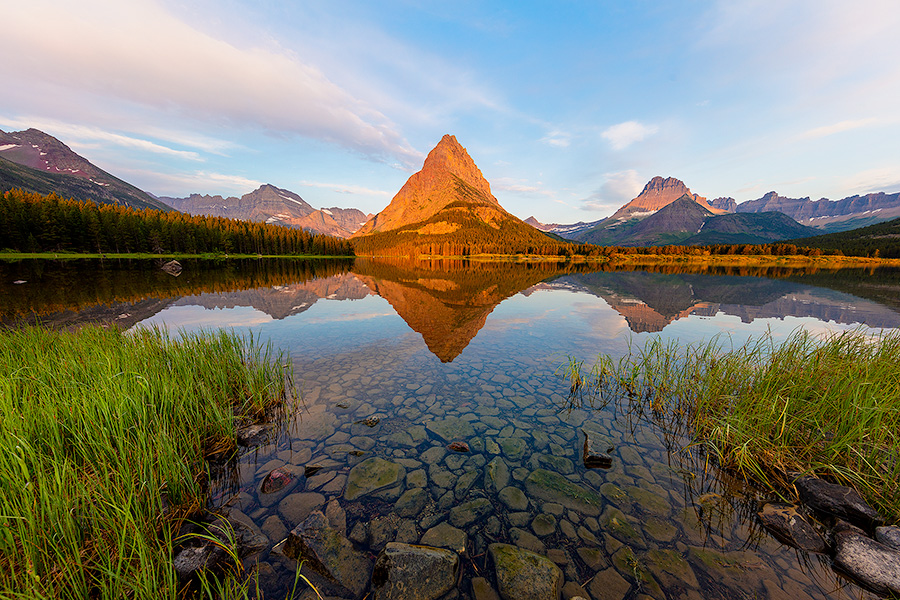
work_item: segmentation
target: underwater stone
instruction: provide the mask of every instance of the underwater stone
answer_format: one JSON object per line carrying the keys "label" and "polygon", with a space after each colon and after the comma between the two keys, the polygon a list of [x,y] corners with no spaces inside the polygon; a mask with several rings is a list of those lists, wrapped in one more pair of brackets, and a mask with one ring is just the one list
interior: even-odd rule
{"label": "underwater stone", "polygon": [[325,504],[325,498],[322,494],[310,492],[301,492],[287,496],[279,503],[278,512],[291,527],[292,527],[305,520],[311,512],[317,509]]}
{"label": "underwater stone", "polygon": [[486,490],[497,492],[507,486],[509,482],[509,470],[504,460],[499,456],[492,459],[485,468],[484,486]]}
{"label": "underwater stone", "polygon": [[394,505],[394,511],[401,517],[411,517],[419,514],[426,504],[428,500],[428,493],[422,488],[416,487],[409,489],[401,495]]}
{"label": "underwater stone", "polygon": [[608,506],[599,520],[600,524],[604,531],[608,532],[614,537],[627,544],[642,548],[646,548],[646,543],[642,535],[634,526],[622,511],[611,506]]}
{"label": "underwater stone", "polygon": [[407,475],[406,482],[409,487],[421,487],[423,488],[427,486],[427,475],[425,469],[418,469],[411,472]]}
{"label": "underwater stone", "polygon": [[669,501],[655,493],[643,488],[635,486],[626,486],[624,490],[632,501],[644,512],[664,517],[669,515],[671,508]]}
{"label": "underwater stone", "polygon": [[434,446],[421,453],[420,457],[423,462],[429,465],[435,464],[441,461],[447,453],[446,448],[439,446]]}
{"label": "underwater stone", "polygon": [[516,437],[501,437],[498,441],[503,454],[510,460],[515,462],[520,460],[524,455],[527,448],[527,444],[522,438]]}
{"label": "underwater stone", "polygon": [[517,547],[543,554],[546,550],[546,548],[542,541],[531,533],[523,529],[514,527],[509,530],[510,539]]}
{"label": "underwater stone", "polygon": [[493,511],[493,507],[487,499],[483,498],[477,498],[477,499],[461,504],[452,508],[450,512],[450,523],[457,527],[464,527],[482,519]]}
{"label": "underwater stone", "polygon": [[559,598],[562,584],[562,571],[549,559],[529,551],[507,544],[494,543],[487,548],[492,560],[499,593],[504,600],[543,600]]}
{"label": "underwater stone", "polygon": [[439,438],[446,443],[456,440],[472,438],[475,432],[470,422],[457,417],[448,417],[444,419],[438,419],[428,422],[425,426],[427,430]]}
{"label": "underwater stone", "polygon": [[555,532],[557,521],[555,517],[545,513],[543,513],[536,516],[531,525],[532,529],[537,536],[541,537],[545,537]]}
{"label": "underwater stone", "polygon": [[471,580],[472,594],[474,600],[500,600],[496,592],[488,580],[482,577],[476,577]]}
{"label": "underwater stone", "polygon": [[524,493],[518,487],[508,486],[501,490],[498,494],[499,499],[512,511],[523,511],[527,509],[529,501]]}
{"label": "underwater stone", "polygon": [[581,559],[590,570],[595,572],[602,568],[610,566],[605,554],[601,549],[581,546],[575,550]]}
{"label": "underwater stone", "polygon": [[619,600],[625,597],[631,588],[631,584],[626,580],[613,568],[609,568],[597,573],[588,585],[588,590],[594,598],[600,598],[612,600]]}
{"label": "underwater stone", "polygon": [[536,456],[539,466],[545,467],[553,471],[563,474],[571,474],[575,471],[573,462],[570,459],[551,455],[539,454],[534,456]]}
{"label": "underwater stone", "polygon": [[344,495],[347,500],[352,500],[381,489],[401,483],[405,476],[405,469],[400,465],[375,456],[358,464],[350,471]]}
{"label": "underwater stone", "polygon": [[472,487],[480,474],[478,471],[469,471],[460,476],[454,488],[454,493],[457,500],[462,500]]}
{"label": "underwater stone", "polygon": [[699,583],[688,561],[677,550],[665,550],[653,549],[648,551],[644,558],[647,567],[657,580],[666,588],[674,588],[680,584],[695,588],[699,588]]}
{"label": "underwater stone", "polygon": [[403,600],[413,598],[420,600],[435,600],[449,591],[455,586],[459,569],[459,559],[456,553],[445,549],[391,542],[387,544],[377,558],[372,575],[372,587],[374,594],[374,600]]}
{"label": "underwater stone", "polygon": [[596,432],[583,428],[582,431],[585,437],[582,452],[582,457],[585,468],[611,468],[613,459],[611,453],[615,449],[607,438]]}
{"label": "underwater stone", "polygon": [[426,531],[419,542],[423,545],[449,549],[460,554],[466,553],[467,535],[464,531],[453,526],[446,522],[442,522]]}
{"label": "underwater stone", "polygon": [[792,546],[803,550],[820,553],[828,549],[825,541],[812,524],[798,511],[796,506],[779,503],[767,503],[758,514],[758,517],[765,528],[772,532],[779,539]]}
{"label": "underwater stone", "polygon": [[556,473],[543,469],[536,469],[525,480],[526,488],[529,494],[533,497],[562,505],[570,509],[589,515],[595,516],[599,514],[602,506],[602,499],[600,495],[593,491],[577,484]]}

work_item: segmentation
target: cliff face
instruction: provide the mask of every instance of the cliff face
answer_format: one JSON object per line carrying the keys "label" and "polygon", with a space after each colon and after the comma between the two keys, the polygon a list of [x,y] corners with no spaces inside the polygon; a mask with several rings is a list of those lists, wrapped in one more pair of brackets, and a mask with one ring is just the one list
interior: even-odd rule
{"label": "cliff face", "polygon": [[735,212],[737,208],[737,203],[734,198],[728,197],[720,197],[709,201],[710,206],[716,209],[722,210],[726,212]]}
{"label": "cliff face", "polygon": [[410,224],[421,222],[436,214],[447,205],[459,199],[459,181],[473,189],[475,193],[468,196],[466,201],[480,203],[503,210],[491,192],[490,185],[467,152],[452,135],[445,135],[437,145],[428,155],[421,170],[410,177],[386,208],[371,219],[357,231],[356,235],[394,230]]}
{"label": "cliff face", "polygon": [[800,198],[790,198],[781,196],[773,191],[758,199],[745,202],[737,205],[737,212],[751,213],[773,211],[783,212],[801,223],[815,219],[826,219],[830,217],[844,217],[882,212],[893,215],[895,211],[900,211],[900,193],[887,194],[883,192],[852,196],[836,201],[824,199],[813,201],[808,197]]}
{"label": "cliff face", "polygon": [[691,192],[689,188],[681,181],[673,177],[665,178],[656,176],[649,181],[638,196],[623,206],[611,216],[610,220],[637,218],[642,218],[650,215],[686,195],[711,212],[718,213],[723,211],[714,208],[708,204],[705,198]]}

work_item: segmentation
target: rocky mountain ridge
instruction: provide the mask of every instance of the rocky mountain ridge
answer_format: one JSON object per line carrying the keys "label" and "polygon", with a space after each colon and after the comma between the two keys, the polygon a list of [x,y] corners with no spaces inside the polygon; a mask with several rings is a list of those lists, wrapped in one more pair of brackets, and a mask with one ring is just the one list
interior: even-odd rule
{"label": "rocky mountain ridge", "polygon": [[22,131],[8,133],[0,130],[0,192],[16,188],[40,194],[56,193],[63,197],[112,204],[118,204],[140,209],[147,208],[168,211],[169,207],[151,195],[126,182],[111,175],[76,153],[58,139],[37,129],[30,128]]}
{"label": "rocky mountain ridge", "polygon": [[639,195],[616,211],[609,219],[614,220],[625,220],[633,218],[644,218],[649,216],[682,197],[686,195],[699,205],[713,213],[722,212],[708,204],[705,198],[691,192],[689,188],[681,181],[673,177],[664,178],[660,176],[654,176],[645,186]]}

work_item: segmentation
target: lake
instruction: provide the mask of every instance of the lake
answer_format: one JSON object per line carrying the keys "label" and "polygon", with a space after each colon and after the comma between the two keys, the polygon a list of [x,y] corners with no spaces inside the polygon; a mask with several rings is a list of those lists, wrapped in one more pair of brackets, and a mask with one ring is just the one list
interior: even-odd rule
{"label": "lake", "polygon": [[[213,487],[213,503],[254,524],[269,542],[256,557],[261,590],[283,597],[293,585],[295,563],[280,554],[280,541],[313,510],[321,510],[362,551],[375,555],[389,541],[442,545],[462,551],[462,579],[453,597],[472,598],[472,580],[493,577],[486,546],[500,540],[547,555],[563,569],[565,581],[580,584],[594,598],[865,598],[871,595],[831,570],[828,558],[785,547],[760,526],[754,515],[767,494],[721,471],[684,438],[659,431],[653,424],[614,405],[601,407],[573,397],[560,369],[571,359],[590,365],[600,353],[620,356],[658,336],[686,343],[713,339],[735,345],[767,332],[778,341],[800,327],[815,332],[900,329],[900,269],[849,270],[721,268],[596,269],[586,265],[494,263],[459,261],[382,262],[359,259],[353,261],[187,261],[179,278],[163,273],[153,261],[0,262],[0,323],[39,322],[62,329],[93,321],[127,328],[152,325],[188,331],[219,326],[245,332],[284,351],[292,362],[301,406],[270,443],[242,453],[231,478]],[[583,427],[604,435],[614,448],[612,468],[586,469],[582,461]],[[263,479],[276,468],[299,474],[284,490],[264,494]],[[589,500],[581,503],[545,484],[547,478],[564,478]],[[363,465],[382,474],[379,486],[359,477]],[[450,451],[449,442],[466,442],[469,452]],[[307,478],[300,467],[321,467]],[[329,584],[311,574],[325,592]]]}

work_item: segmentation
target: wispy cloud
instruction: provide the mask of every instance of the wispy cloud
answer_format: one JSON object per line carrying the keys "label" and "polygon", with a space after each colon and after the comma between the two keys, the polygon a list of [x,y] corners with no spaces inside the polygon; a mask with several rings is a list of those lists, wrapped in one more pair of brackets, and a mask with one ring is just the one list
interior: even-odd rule
{"label": "wispy cloud", "polygon": [[186,193],[198,193],[205,194],[210,193],[242,195],[262,186],[262,182],[239,175],[228,174],[206,171],[197,171],[190,173],[162,173],[124,167],[119,167],[115,172],[142,186],[144,181],[152,182],[152,192],[158,195],[176,196],[184,194],[186,189],[190,191]]}
{"label": "wispy cloud", "polygon": [[552,130],[545,137],[541,138],[541,142],[554,147],[565,148],[570,146],[571,142],[571,134],[557,130]]}
{"label": "wispy cloud", "polygon": [[626,170],[604,174],[605,180],[600,188],[583,201],[581,209],[589,211],[608,211],[618,208],[638,195],[643,187],[635,170]]}
{"label": "wispy cloud", "polygon": [[86,147],[93,148],[97,146],[83,142],[102,142],[115,145],[188,160],[199,161],[203,160],[199,154],[195,152],[174,149],[148,140],[112,132],[89,126],[75,125],[36,117],[0,118],[0,124],[9,129],[26,129],[32,127],[60,138],[68,145],[75,147]]}
{"label": "wispy cloud", "polygon": [[658,127],[654,125],[646,125],[636,121],[627,121],[608,128],[600,135],[609,142],[614,150],[621,150],[658,132]]}
{"label": "wispy cloud", "polygon": [[338,183],[320,182],[303,180],[296,183],[303,186],[327,189],[339,193],[389,197],[392,195],[390,191],[372,189],[357,185]]}
{"label": "wispy cloud", "polygon": [[499,190],[513,192],[521,194],[534,195],[553,197],[554,193],[544,188],[542,182],[536,182],[532,183],[525,180],[509,178],[510,177],[502,177],[494,180],[492,184],[493,190]]}
{"label": "wispy cloud", "polygon": [[885,192],[892,193],[900,191],[900,167],[894,166],[888,166],[864,170],[842,179],[840,183],[843,190],[850,194],[861,194],[877,192]]}
{"label": "wispy cloud", "polygon": [[418,162],[419,156],[388,117],[328,79],[323,72],[289,50],[270,42],[265,46],[238,47],[225,38],[212,36],[177,18],[161,4],[151,0],[83,0],[77,3],[61,3],[50,0],[31,0],[25,3],[11,3],[3,7],[3,22],[9,26],[0,40],[0,55],[17,56],[26,47],[28,60],[5,60],[0,63],[0,78],[21,85],[52,82],[62,93],[104,98],[112,97],[160,111],[241,127],[256,126],[277,135],[296,134],[336,144],[383,161]]}
{"label": "wispy cloud", "polygon": [[800,135],[800,139],[815,139],[870,126],[877,124],[879,120],[875,118],[865,118],[867,119],[846,120],[826,126],[819,127],[808,130]]}

